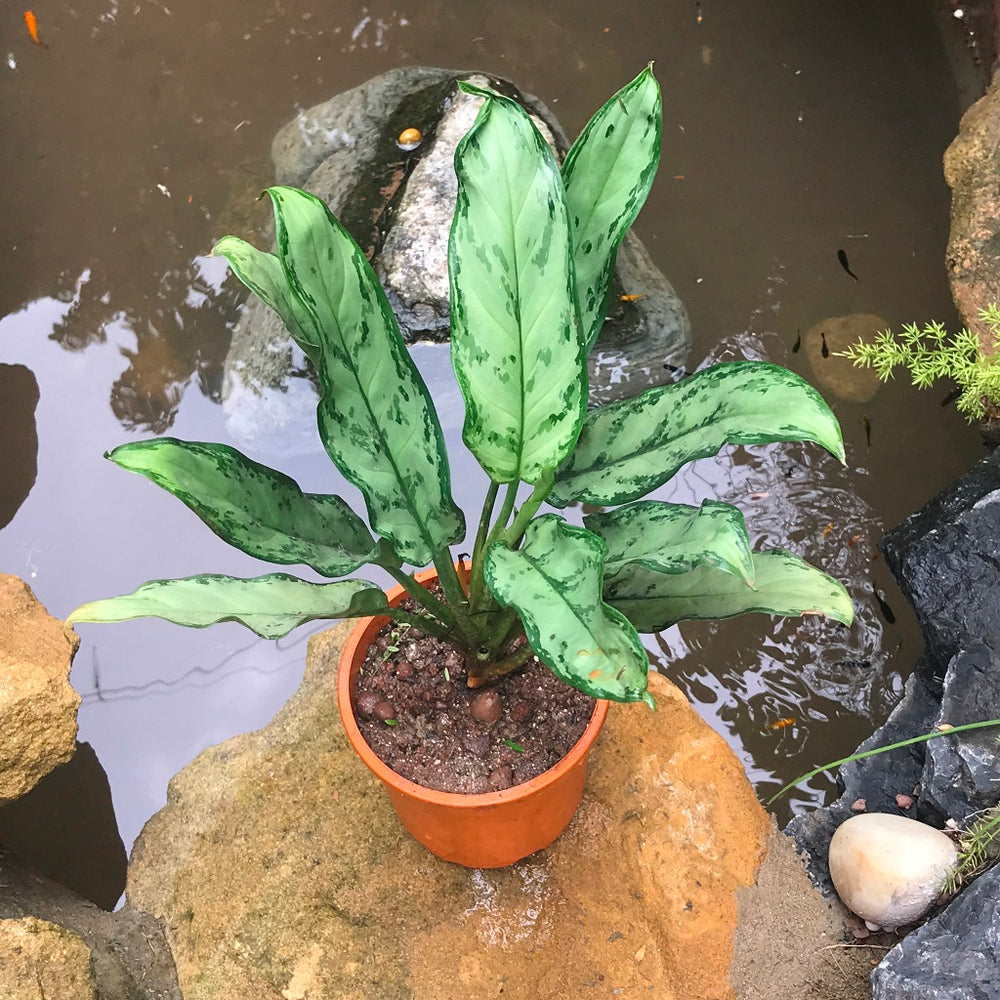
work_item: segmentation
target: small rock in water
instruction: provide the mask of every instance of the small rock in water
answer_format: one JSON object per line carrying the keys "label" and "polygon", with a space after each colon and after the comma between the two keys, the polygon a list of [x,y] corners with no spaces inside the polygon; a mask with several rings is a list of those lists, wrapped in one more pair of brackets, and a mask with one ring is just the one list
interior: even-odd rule
{"label": "small rock in water", "polygon": [[833,884],[845,905],[864,920],[871,929],[883,928],[890,930],[917,921],[927,913],[938,896],[957,857],[955,845],[944,833],[910,818],[880,813],[865,813],[848,818],[835,832],[830,844],[829,867]]}

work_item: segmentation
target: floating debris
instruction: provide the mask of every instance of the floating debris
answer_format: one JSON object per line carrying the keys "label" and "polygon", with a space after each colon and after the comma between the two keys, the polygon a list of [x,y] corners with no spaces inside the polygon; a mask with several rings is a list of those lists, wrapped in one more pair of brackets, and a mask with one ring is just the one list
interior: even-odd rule
{"label": "floating debris", "polygon": [[422,142],[422,134],[418,129],[410,127],[403,130],[400,134],[397,140],[397,146],[404,151],[408,152],[416,149]]}

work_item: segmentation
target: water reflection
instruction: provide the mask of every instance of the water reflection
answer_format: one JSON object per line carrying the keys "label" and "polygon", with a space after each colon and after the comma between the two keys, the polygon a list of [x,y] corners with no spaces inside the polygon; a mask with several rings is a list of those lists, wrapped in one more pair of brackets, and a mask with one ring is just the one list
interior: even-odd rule
{"label": "water reflection", "polygon": [[0,481],[0,530],[10,522],[34,486],[37,470],[38,438],[35,423],[35,411],[39,398],[38,384],[33,373],[24,365],[0,364],[0,397],[3,407],[3,419],[0,425]]}

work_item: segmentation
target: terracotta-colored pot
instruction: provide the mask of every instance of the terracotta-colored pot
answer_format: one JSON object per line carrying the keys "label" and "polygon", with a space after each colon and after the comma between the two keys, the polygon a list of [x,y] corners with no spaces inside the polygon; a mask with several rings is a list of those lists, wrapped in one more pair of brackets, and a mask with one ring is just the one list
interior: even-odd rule
{"label": "terracotta-colored pot", "polygon": [[[353,709],[356,681],[367,650],[381,628],[390,620],[384,615],[359,620],[344,648],[338,675],[338,697],[340,713],[348,738],[365,765],[381,780],[404,827],[423,845],[441,858],[473,868],[495,868],[507,866],[551,844],[567,826],[581,801],[586,769],[586,754],[596,739],[608,711],[608,701],[597,701],[592,718],[579,740],[559,763],[532,780],[501,791],[476,794],[447,793],[427,788],[398,775],[373,753],[359,730]],[[394,606],[406,595],[399,585],[386,594]],[[433,569],[417,575],[421,583],[434,577]]]}

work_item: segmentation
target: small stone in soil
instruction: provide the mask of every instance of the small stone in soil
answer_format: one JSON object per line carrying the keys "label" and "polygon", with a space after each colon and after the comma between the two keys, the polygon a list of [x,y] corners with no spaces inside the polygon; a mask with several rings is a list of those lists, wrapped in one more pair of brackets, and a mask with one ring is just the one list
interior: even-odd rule
{"label": "small stone in soil", "polygon": [[513,784],[513,775],[510,767],[505,765],[500,765],[492,771],[489,777],[489,783],[491,788],[498,791],[508,788]]}
{"label": "small stone in soil", "polygon": [[386,721],[395,717],[395,710],[392,704],[385,700],[379,700],[374,706],[372,716],[380,721]]}
{"label": "small stone in soil", "polygon": [[358,694],[356,701],[356,711],[360,717],[370,719],[375,718],[375,708],[380,700],[378,696],[374,691],[368,690]]}
{"label": "small stone in soil", "polygon": [[486,690],[476,695],[472,700],[470,706],[471,715],[479,722],[489,725],[495,723],[500,718],[502,710],[501,700],[496,691]]}
{"label": "small stone in soil", "polygon": [[471,753],[478,757],[484,756],[487,752],[489,748],[489,738],[483,733],[470,732],[461,739],[462,746]]}

